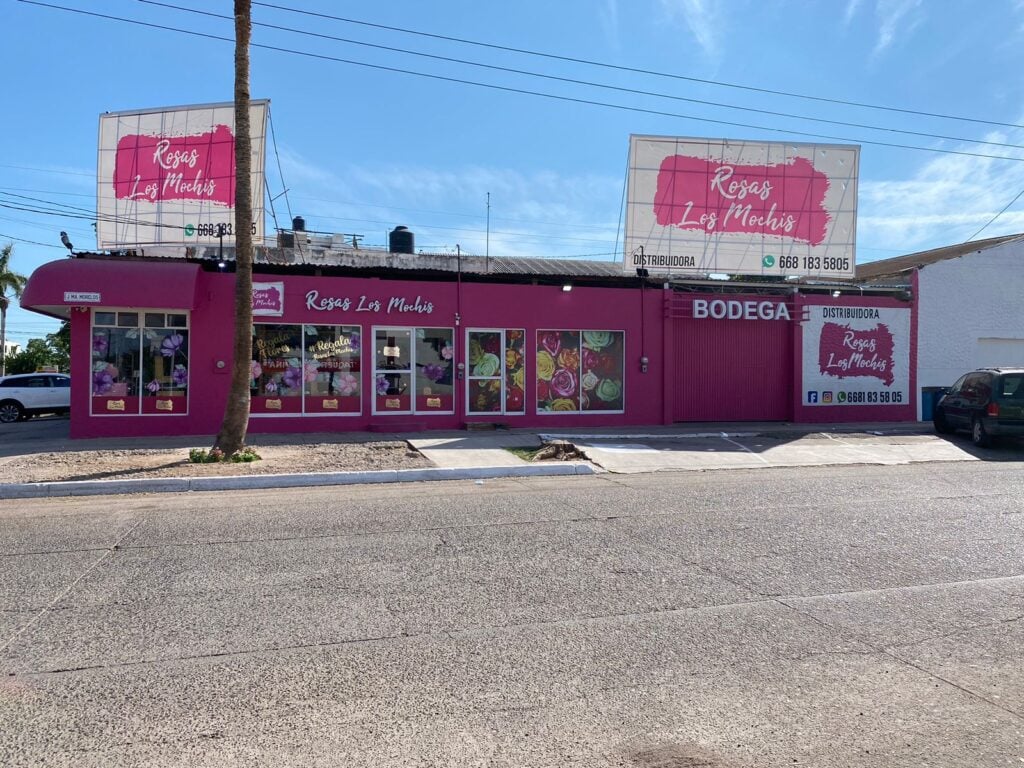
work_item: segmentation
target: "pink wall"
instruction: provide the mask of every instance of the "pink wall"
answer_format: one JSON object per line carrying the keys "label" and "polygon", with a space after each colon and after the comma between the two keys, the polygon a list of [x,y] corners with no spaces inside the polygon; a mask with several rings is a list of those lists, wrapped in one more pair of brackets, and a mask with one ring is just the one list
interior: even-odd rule
{"label": "pink wall", "polygon": [[[256,322],[362,326],[364,339],[371,340],[373,326],[455,327],[456,362],[464,361],[466,328],[526,329],[526,414],[520,415],[465,416],[465,379],[455,381],[455,414],[372,414],[370,398],[373,388],[372,342],[367,341],[360,375],[363,392],[362,414],[355,416],[252,416],[249,429],[253,432],[343,431],[437,429],[459,429],[468,421],[495,421],[512,427],[547,428],[655,424],[663,422],[662,291],[622,289],[576,287],[567,293],[559,286],[462,284],[461,291],[455,282],[392,281],[384,279],[259,275],[254,282],[284,282],[284,314],[280,317],[256,317]],[[196,287],[196,306],[191,315],[189,358],[189,415],[89,415],[90,398],[87,386],[73,386],[72,438],[159,434],[214,434],[220,426],[230,377],[234,279],[232,274],[200,273]],[[621,414],[536,414],[535,370],[533,361],[537,330],[621,330],[625,332],[625,412]],[[73,382],[90,382],[90,314],[74,312],[72,329],[74,341]],[[160,308],[164,302],[157,286],[137,284],[138,307]],[[350,299],[350,308],[319,311],[307,306],[307,292],[318,291],[317,301]],[[412,305],[432,305],[429,312],[386,310],[395,296]],[[640,373],[641,345],[650,361],[647,373]],[[379,310],[372,309],[374,301],[382,303]]]}
{"label": "pink wall", "polygon": [[[686,386],[685,367],[679,362],[671,292],[655,288],[576,288],[565,293],[559,285],[497,285],[445,282],[355,278],[260,275],[255,282],[284,282],[284,314],[280,317],[259,317],[256,321],[287,324],[360,325],[365,342],[360,377],[363,394],[360,415],[289,416],[285,415],[252,416],[251,432],[331,432],[376,430],[457,429],[472,421],[494,421],[516,428],[545,429],[654,425],[673,423],[673,398],[678,388]],[[805,423],[912,420],[916,417],[916,306],[890,298],[795,296],[791,349],[791,420]],[[374,326],[455,328],[455,362],[464,362],[467,328],[525,329],[526,333],[526,413],[521,415],[466,416],[466,379],[456,380],[454,414],[372,414],[373,373],[372,330]],[[134,269],[124,270],[118,296],[135,296],[131,305],[104,309],[174,309],[192,305],[189,347],[189,411],[187,415],[90,415],[91,355],[90,312],[72,308],[72,437],[214,434],[220,426],[230,375],[233,322],[234,275],[202,272],[195,277],[194,298],[171,295],[146,264],[134,263]],[[911,308],[908,341],[894,353],[909,358],[909,390],[906,402],[899,404],[810,406],[806,401],[809,383],[804,380],[804,313],[820,307]],[[536,335],[539,330],[624,330],[624,413],[554,414],[536,413]],[[349,307],[320,311],[307,305],[307,292],[318,291],[317,301],[350,299]],[[427,311],[388,311],[388,304],[396,297]],[[646,374],[640,371],[641,355],[650,360]],[[46,280],[55,280],[60,270],[45,272]],[[360,311],[377,300],[381,308]]]}
{"label": "pink wall", "polygon": [[[916,302],[905,302],[883,297],[844,296],[834,298],[825,296],[800,296],[798,303],[800,310],[812,311],[816,307],[870,307],[907,310],[909,314],[909,325],[905,346],[897,343],[893,357],[901,357],[908,368],[909,391],[905,402],[898,405],[873,404],[813,406],[806,403],[808,390],[816,385],[804,380],[804,355],[808,356],[814,365],[820,350],[805,347],[804,333],[807,323],[794,323],[795,349],[804,353],[794,355],[794,381],[798,383],[793,390],[794,422],[801,423],[895,421],[913,421],[916,417]],[[834,385],[828,385],[838,391],[844,389],[844,379],[834,379]],[[865,377],[854,377],[845,381],[863,383]],[[883,389],[883,381],[879,379],[877,389]],[[840,325],[845,321],[840,317],[834,321]]]}

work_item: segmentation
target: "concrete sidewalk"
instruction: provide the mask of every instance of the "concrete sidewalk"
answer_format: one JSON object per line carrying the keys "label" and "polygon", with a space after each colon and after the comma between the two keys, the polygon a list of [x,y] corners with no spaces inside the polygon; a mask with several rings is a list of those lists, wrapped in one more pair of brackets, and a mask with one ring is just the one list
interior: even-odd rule
{"label": "concrete sidewalk", "polygon": [[[854,424],[714,423],[645,427],[533,430],[460,431],[364,435],[367,440],[400,440],[408,443],[433,463],[435,467],[420,469],[211,477],[0,484],[0,499],[129,493],[256,489],[435,480],[481,480],[486,478],[593,474],[604,471],[639,472],[672,469],[703,469],[843,463],[904,463],[872,459],[864,450],[841,462],[817,461],[804,455],[794,464],[757,458],[757,451],[736,441],[762,438],[780,445],[812,435],[858,435],[896,438],[932,434],[930,422],[869,422]],[[41,437],[25,443],[26,453],[69,450],[113,450],[129,448],[163,448],[193,445],[203,437],[153,438],[124,438],[70,441],[56,424],[51,438]],[[551,439],[561,439],[588,450],[591,461],[526,462],[506,450],[513,447],[536,448]],[[284,435],[250,434],[251,445],[300,445],[317,436],[306,434]],[[934,457],[908,460],[959,460],[972,458],[956,449]],[[718,463],[706,459],[712,452],[723,457]],[[4,454],[11,455],[12,445],[8,440]]]}

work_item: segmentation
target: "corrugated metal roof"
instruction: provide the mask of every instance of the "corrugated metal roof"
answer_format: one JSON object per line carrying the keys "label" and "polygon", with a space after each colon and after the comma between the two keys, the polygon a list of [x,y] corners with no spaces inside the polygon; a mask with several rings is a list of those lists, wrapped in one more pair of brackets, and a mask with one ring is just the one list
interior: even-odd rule
{"label": "corrugated metal roof", "polygon": [[945,260],[961,257],[969,253],[980,252],[1005,243],[1024,238],[1023,234],[1016,234],[957,244],[878,261],[858,265],[856,271],[857,280],[872,281],[911,272],[917,268]]}
{"label": "corrugated metal roof", "polygon": [[[411,254],[393,253],[379,249],[335,249],[307,247],[299,248],[276,248],[257,246],[254,252],[254,263],[258,265],[331,267],[376,270],[388,269],[427,272],[444,272],[483,275],[562,278],[567,277],[607,279],[629,277],[623,270],[621,261],[597,261],[570,259],[491,257],[445,253],[421,253]],[[181,258],[187,254],[182,247],[145,248],[144,256],[148,258]],[[217,260],[220,252],[217,245],[189,248],[189,258]],[[225,260],[234,261],[234,248],[225,247],[223,253]]]}

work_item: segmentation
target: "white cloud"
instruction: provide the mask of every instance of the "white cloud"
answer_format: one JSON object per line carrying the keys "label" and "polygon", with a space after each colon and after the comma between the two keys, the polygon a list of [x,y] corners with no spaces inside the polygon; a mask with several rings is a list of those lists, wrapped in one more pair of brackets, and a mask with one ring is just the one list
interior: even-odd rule
{"label": "white cloud", "polygon": [[674,22],[682,21],[706,55],[713,57],[718,55],[718,32],[720,21],[711,0],[659,0],[660,6],[667,17]]}
{"label": "white cloud", "polygon": [[843,21],[844,26],[848,26],[856,14],[862,4],[863,0],[848,0],[847,5],[844,12]]}
{"label": "white cloud", "polygon": [[922,0],[877,0],[875,13],[879,23],[878,37],[872,55],[877,56],[892,45],[899,36],[908,36],[923,20],[923,13],[917,13],[922,4]]}
{"label": "white cloud", "polygon": [[604,0],[603,7],[598,8],[598,18],[610,48],[617,51],[620,47],[619,42],[619,19],[618,0]]}
{"label": "white cloud", "polygon": [[484,254],[488,248],[487,225],[487,193],[491,195],[489,254],[496,256],[562,257],[603,254],[594,258],[611,259],[615,248],[622,180],[593,175],[565,176],[549,172],[524,173],[517,170],[477,166],[440,170],[428,167],[382,166],[324,170],[308,166],[293,156],[282,156],[294,211],[304,214],[309,230],[364,234],[366,245],[383,245],[386,231],[401,223],[415,232],[417,249],[454,252],[457,243],[465,254]]}
{"label": "white cloud", "polygon": [[[863,180],[860,187],[858,239],[862,245],[877,245],[879,249],[896,249],[905,253],[962,242],[972,236],[1003,209],[1024,187],[1024,162],[957,155],[941,155],[924,163],[914,175],[904,180],[874,181]],[[1001,215],[978,237],[982,238],[1024,231],[1024,207],[1019,203]],[[985,140],[1011,143],[1024,143],[1024,131],[990,133]],[[955,149],[983,153],[993,152],[994,148],[983,145],[966,145]],[[1024,157],[1024,153],[1000,148],[995,154]]]}

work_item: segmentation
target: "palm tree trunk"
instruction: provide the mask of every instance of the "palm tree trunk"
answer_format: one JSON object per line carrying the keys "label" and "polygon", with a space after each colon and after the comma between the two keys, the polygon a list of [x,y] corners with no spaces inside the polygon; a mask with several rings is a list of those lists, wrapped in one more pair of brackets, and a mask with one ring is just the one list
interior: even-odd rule
{"label": "palm tree trunk", "polygon": [[236,164],[235,217],[236,254],[235,291],[235,319],[232,372],[224,418],[214,445],[227,456],[237,453],[244,445],[250,411],[250,365],[252,345],[252,278],[253,244],[251,230],[252,216],[251,143],[249,103],[249,47],[251,32],[251,0],[234,0],[236,38],[235,61],[235,160]]}
{"label": "palm tree trunk", "polygon": [[0,298],[0,377],[6,375],[6,320],[7,302],[6,298]]}

